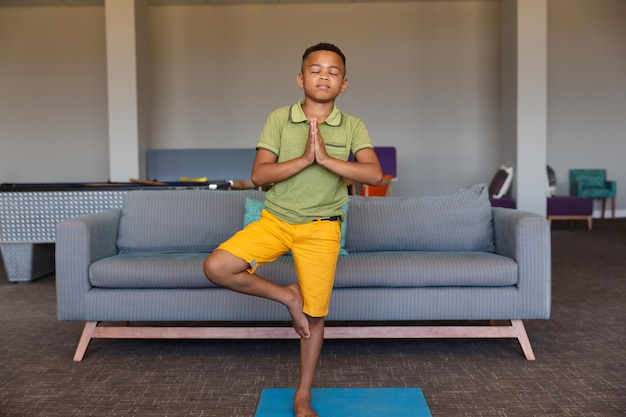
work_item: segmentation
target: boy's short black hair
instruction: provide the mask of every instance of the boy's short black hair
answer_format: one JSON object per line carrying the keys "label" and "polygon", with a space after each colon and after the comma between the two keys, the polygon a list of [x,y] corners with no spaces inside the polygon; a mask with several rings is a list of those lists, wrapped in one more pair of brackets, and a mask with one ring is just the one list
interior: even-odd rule
{"label": "boy's short black hair", "polygon": [[302,57],[302,62],[312,53],[318,51],[330,51],[335,53],[340,56],[345,67],[346,63],[346,59],[344,54],[338,47],[333,44],[327,43],[322,42],[307,48]]}

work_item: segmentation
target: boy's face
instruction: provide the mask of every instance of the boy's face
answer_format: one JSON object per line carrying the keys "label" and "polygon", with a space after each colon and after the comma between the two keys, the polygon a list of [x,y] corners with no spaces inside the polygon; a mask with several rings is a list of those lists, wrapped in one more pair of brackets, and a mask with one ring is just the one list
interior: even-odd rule
{"label": "boy's face", "polygon": [[340,56],[331,51],[314,51],[303,61],[301,71],[297,77],[297,83],[299,87],[304,89],[306,97],[318,102],[328,102],[334,100],[338,95],[346,90],[347,84],[347,80],[345,77],[345,68]]}

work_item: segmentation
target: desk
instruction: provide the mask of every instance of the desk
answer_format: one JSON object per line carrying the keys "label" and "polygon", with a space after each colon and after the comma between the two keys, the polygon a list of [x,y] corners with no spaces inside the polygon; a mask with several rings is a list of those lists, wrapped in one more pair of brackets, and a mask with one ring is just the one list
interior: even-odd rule
{"label": "desk", "polygon": [[0,184],[0,249],[8,280],[14,282],[31,281],[54,272],[54,248],[56,225],[60,221],[81,215],[121,208],[124,195],[130,191],[151,189],[156,190],[187,189],[193,188],[201,190],[230,189],[234,184],[230,181],[218,181],[209,183],[176,183],[156,184],[134,183],[42,183]]}

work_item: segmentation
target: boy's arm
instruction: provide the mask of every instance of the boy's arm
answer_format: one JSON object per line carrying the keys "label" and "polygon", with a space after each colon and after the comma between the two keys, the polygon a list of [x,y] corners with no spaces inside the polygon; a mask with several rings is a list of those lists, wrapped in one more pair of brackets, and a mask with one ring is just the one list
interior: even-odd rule
{"label": "boy's arm", "polygon": [[325,144],[317,125],[317,121],[313,119],[310,126],[309,141],[314,142],[315,161],[322,166],[346,179],[374,186],[380,185],[383,179],[382,168],[375,152],[372,148],[365,148],[358,151],[355,155],[356,162],[345,161],[331,157],[327,153],[325,149]]}
{"label": "boy's arm", "polygon": [[251,179],[255,186],[259,187],[279,182],[291,177],[310,165],[314,162],[314,156],[311,151],[307,150],[301,157],[283,162],[277,162],[277,155],[270,151],[262,148],[258,148],[252,168]]}
{"label": "boy's arm", "polygon": [[356,162],[343,161],[327,155],[323,158],[318,159],[318,163],[327,169],[345,178],[353,181],[370,185],[377,186],[381,184],[383,178],[381,165],[375,152],[372,148],[364,148],[355,154]]}
{"label": "boy's arm", "polygon": [[258,148],[252,170],[251,179],[255,186],[263,186],[279,182],[289,178],[295,175],[309,166],[316,162],[316,144],[320,137],[317,125],[317,119],[313,118],[310,124],[308,137],[303,154],[298,158],[282,162],[277,162],[277,155],[266,149]]}
{"label": "boy's arm", "polygon": [[380,185],[382,181],[382,169],[377,156],[372,148],[364,148],[355,154],[356,163],[345,161],[331,157],[326,153],[324,141],[319,131],[317,119],[313,118],[310,123],[309,134],[303,155],[298,158],[282,162],[277,162],[277,155],[267,149],[258,148],[251,174],[251,180],[257,187],[279,182],[291,177],[312,164],[316,163],[344,178],[357,182],[375,186]]}

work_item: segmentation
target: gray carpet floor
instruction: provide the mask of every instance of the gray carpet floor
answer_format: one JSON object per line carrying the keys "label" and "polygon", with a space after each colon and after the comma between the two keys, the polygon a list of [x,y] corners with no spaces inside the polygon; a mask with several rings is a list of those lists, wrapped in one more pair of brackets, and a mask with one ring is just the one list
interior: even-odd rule
{"label": "gray carpet floor", "polygon": [[[553,261],[553,302],[551,320],[526,320],[527,329],[537,360],[526,361],[514,339],[473,340],[330,340],[325,343],[316,381],[318,387],[421,387],[433,416],[626,416],[626,219],[594,221],[594,230],[588,233],[583,222],[558,222],[552,231]],[[87,416],[189,416],[204,417],[253,416],[262,389],[266,387],[294,387],[298,376],[298,346],[296,341],[126,340],[97,340],[92,342],[83,361],[75,364],[71,359],[84,323],[56,321],[54,275],[24,285],[9,283],[0,275],[0,416],[82,417]]]}

